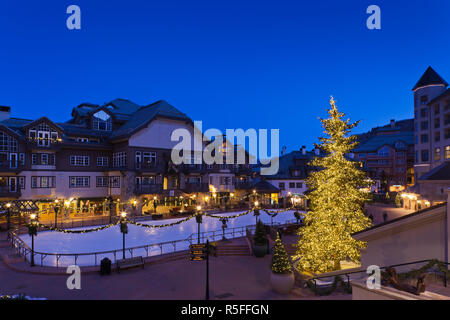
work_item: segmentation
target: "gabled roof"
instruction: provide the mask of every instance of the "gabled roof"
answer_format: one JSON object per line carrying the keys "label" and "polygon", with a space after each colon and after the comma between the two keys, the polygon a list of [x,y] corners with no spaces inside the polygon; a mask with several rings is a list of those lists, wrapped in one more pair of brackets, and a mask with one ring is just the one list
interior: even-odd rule
{"label": "gabled roof", "polygon": [[376,151],[383,146],[387,145],[397,150],[407,150],[407,148],[395,148],[395,142],[402,142],[407,145],[405,146],[414,145],[414,131],[408,131],[406,132],[401,132],[393,134],[377,135],[369,138],[356,147],[353,151],[357,153],[362,152],[367,152]]}
{"label": "gabled roof", "polygon": [[141,106],[129,100],[125,99],[118,98],[102,105],[98,105],[89,103],[83,103],[74,108],[72,112],[72,117],[74,117],[75,113],[82,117],[89,117],[92,113],[103,109],[107,110],[114,115],[117,120],[127,121],[131,118],[132,114],[136,112]]}
{"label": "gabled roof", "polygon": [[437,180],[450,180],[450,162],[447,161],[434,168],[421,176],[418,180],[422,181]]}
{"label": "gabled roof", "polygon": [[447,88],[448,84],[434,69],[429,66],[425,72],[416,84],[412,90],[414,91],[418,88],[430,85],[443,85]]}
{"label": "gabled roof", "polygon": [[94,130],[86,127],[82,125],[73,124],[69,123],[58,123],[59,126],[63,129],[65,134],[69,136],[73,135],[76,136],[78,135],[83,136],[100,137],[98,136],[107,137],[111,135],[111,131],[104,131]]}
{"label": "gabled roof", "polygon": [[177,109],[163,100],[160,100],[156,102],[144,107],[142,107],[134,113],[130,119],[121,127],[117,130],[113,132],[112,138],[116,138],[121,137],[125,135],[129,135],[134,133],[146,126],[155,119],[160,117],[164,118],[173,119],[192,122],[192,120],[185,114],[181,112]]}
{"label": "gabled roof", "polygon": [[30,122],[23,126],[24,129],[26,129],[33,126],[38,124],[41,122],[46,122],[53,126],[57,129],[61,131],[63,131],[63,128],[46,117],[44,116],[42,117],[37,119],[31,122]]}
{"label": "gabled roof", "polygon": [[130,115],[136,112],[141,106],[129,100],[125,99],[118,98],[109,102],[104,105],[106,107],[110,106],[114,108],[113,109],[109,108],[112,112],[113,113],[118,113],[128,115]]}
{"label": "gabled roof", "polygon": [[278,193],[280,190],[266,180],[262,180],[253,185],[251,189],[255,190],[257,194],[258,193]]}

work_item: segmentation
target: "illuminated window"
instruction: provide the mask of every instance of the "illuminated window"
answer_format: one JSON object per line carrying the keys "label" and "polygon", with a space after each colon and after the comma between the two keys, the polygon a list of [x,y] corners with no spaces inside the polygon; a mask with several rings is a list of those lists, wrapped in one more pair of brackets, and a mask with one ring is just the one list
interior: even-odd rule
{"label": "illuminated window", "polygon": [[441,157],[441,149],[439,148],[435,148],[434,155],[434,160],[436,161],[440,161]]}
{"label": "illuminated window", "polygon": [[446,146],[445,149],[445,158],[446,160],[450,159],[450,146]]}

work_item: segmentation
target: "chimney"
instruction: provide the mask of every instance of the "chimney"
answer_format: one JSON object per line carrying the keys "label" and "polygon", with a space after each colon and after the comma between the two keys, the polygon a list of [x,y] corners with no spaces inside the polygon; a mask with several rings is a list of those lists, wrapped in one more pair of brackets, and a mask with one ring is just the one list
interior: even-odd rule
{"label": "chimney", "polygon": [[0,106],[0,121],[2,121],[10,118],[10,112],[11,108],[7,106]]}
{"label": "chimney", "polygon": [[302,155],[306,155],[306,146],[302,146],[301,149],[301,151]]}
{"label": "chimney", "polygon": [[396,120],[392,119],[391,118],[390,123],[391,128],[395,128],[395,121]]}

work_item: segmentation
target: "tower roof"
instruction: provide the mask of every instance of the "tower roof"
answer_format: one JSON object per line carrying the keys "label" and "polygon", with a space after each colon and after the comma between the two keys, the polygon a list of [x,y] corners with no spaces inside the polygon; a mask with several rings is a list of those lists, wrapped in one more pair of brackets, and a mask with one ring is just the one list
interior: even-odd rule
{"label": "tower roof", "polygon": [[418,88],[430,85],[441,85],[448,86],[448,84],[434,69],[429,66],[425,72],[416,84],[412,90],[414,91]]}

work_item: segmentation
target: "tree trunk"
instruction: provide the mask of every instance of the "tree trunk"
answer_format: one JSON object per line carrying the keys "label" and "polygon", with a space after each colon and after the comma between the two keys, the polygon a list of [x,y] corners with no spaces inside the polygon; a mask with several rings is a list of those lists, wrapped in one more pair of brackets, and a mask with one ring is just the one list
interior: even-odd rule
{"label": "tree trunk", "polygon": [[340,260],[335,260],[334,264],[334,268],[335,272],[336,270],[340,270],[341,268],[340,264]]}

